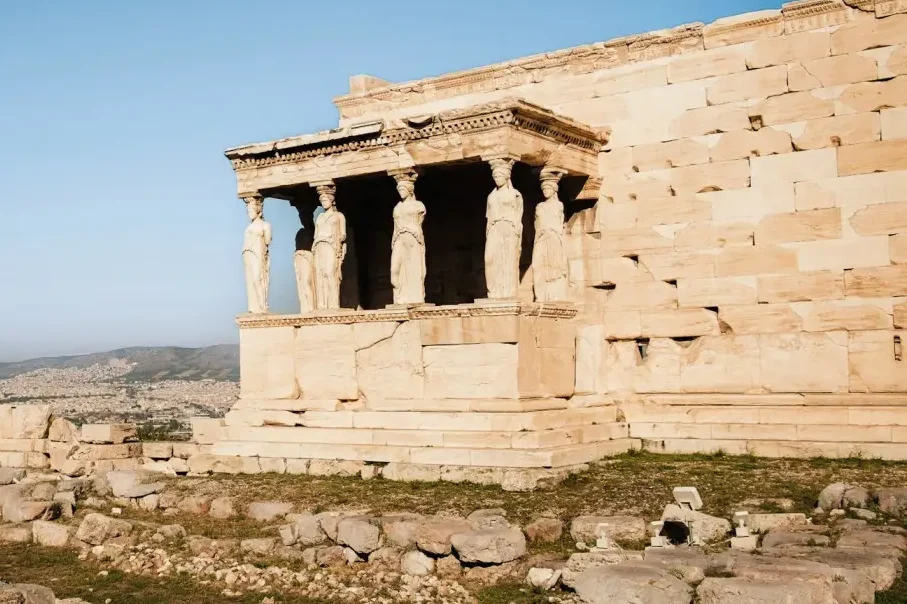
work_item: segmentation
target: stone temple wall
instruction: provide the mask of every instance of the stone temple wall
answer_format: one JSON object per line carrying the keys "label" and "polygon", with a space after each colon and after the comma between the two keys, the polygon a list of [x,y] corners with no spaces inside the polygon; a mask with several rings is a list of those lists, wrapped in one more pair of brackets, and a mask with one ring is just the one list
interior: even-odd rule
{"label": "stone temple wall", "polygon": [[342,124],[426,114],[515,95],[592,126],[611,127],[611,140],[600,156],[601,196],[595,207],[575,214],[569,224],[572,300],[581,305],[577,328],[575,400],[612,401],[629,424],[630,436],[659,451],[722,451],[766,455],[907,457],[907,365],[900,342],[907,340],[907,13],[907,2],[881,0],[803,0],[772,10],[619,39],[404,84],[393,84],[362,76],[352,79],[353,93],[336,100]]}

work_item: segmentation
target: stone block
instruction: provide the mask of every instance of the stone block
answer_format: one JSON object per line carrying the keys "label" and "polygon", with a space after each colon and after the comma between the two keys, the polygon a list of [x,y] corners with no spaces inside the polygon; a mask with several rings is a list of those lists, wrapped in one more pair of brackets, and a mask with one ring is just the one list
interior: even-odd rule
{"label": "stone block", "polygon": [[791,248],[796,247],[797,263],[800,271],[804,272],[817,271],[830,271],[868,267],[876,267],[889,265],[889,250],[888,237],[882,236],[819,241],[791,244]]}
{"label": "stone block", "polygon": [[682,138],[751,129],[751,125],[746,107],[741,105],[728,104],[689,109],[673,120],[670,125],[669,130],[672,137]]}
{"label": "stone block", "polygon": [[606,366],[605,359],[607,347],[605,340],[605,325],[593,325],[577,327],[575,363],[575,385],[574,389],[576,394],[593,394],[606,392],[607,385]]}
{"label": "stone block", "polygon": [[[200,444],[212,444],[222,439],[221,432],[225,424],[224,420],[217,418],[195,417],[190,419],[194,442]],[[174,445],[174,456],[186,458],[198,452],[193,450],[186,451],[182,442]]]}
{"label": "stone block", "polygon": [[754,12],[721,18],[706,26],[703,30],[704,43],[706,48],[714,48],[762,39],[782,36],[784,32],[784,21],[780,10],[763,10]]}
{"label": "stone block", "polygon": [[630,203],[638,206],[638,214],[635,224],[641,227],[707,221],[711,219],[712,209],[711,204],[707,201],[694,196],[677,197],[672,195],[667,197],[647,197]]}
{"label": "stone block", "polygon": [[46,437],[49,429],[51,409],[49,405],[31,404],[14,405],[2,404],[0,408],[0,439],[42,439]]}
{"label": "stone block", "polygon": [[[356,351],[356,379],[359,389],[367,399],[404,398],[422,399],[424,391],[424,377],[420,321],[409,321],[399,324],[392,337],[382,340],[367,348]],[[509,317],[503,317],[506,321]]]}
{"label": "stone block", "polygon": [[663,235],[652,228],[634,228],[632,229],[610,230],[603,234],[601,241],[601,255],[605,258],[612,257],[616,255],[668,249],[673,248],[673,240]]}
{"label": "stone block", "polygon": [[698,141],[691,138],[686,138],[673,141],[633,146],[633,166],[635,170],[642,171],[659,170],[705,163],[709,163],[709,151],[707,145],[702,141]]}
{"label": "stone block", "polygon": [[697,252],[676,252],[640,255],[638,261],[640,266],[651,274],[658,281],[676,280],[680,278],[706,278],[715,276],[715,267],[714,258],[710,255]]}
{"label": "stone block", "polygon": [[830,332],[818,334],[767,334],[759,336],[760,356],[760,377],[763,387],[771,392],[847,392],[849,387],[848,378],[849,373],[847,339],[846,332]]}
{"label": "stone block", "polygon": [[640,316],[640,328],[641,336],[645,338],[660,337],[690,337],[720,334],[717,314],[712,310],[700,309],[667,310],[657,311],[641,311]]}
{"label": "stone block", "polygon": [[795,209],[794,187],[793,183],[776,181],[753,188],[705,193],[696,196],[711,203],[712,207],[712,217],[714,221],[724,221],[757,222],[769,214],[789,212]]}
{"label": "stone block", "polygon": [[173,455],[173,443],[165,442],[142,442],[142,456],[154,459],[170,459]]}
{"label": "stone block", "polygon": [[133,440],[137,439],[137,430],[135,424],[84,424],[81,429],[80,441],[88,443],[109,444],[121,444],[129,440]]}
{"label": "stone block", "polygon": [[662,191],[671,195],[682,196],[711,191],[748,188],[750,182],[750,164],[746,159],[732,161],[695,165],[663,170],[644,172],[632,178],[629,191],[639,198],[654,194],[653,191]]}
{"label": "stone block", "polygon": [[297,398],[298,390],[295,372],[294,357],[295,327],[267,327],[269,328],[240,329],[240,375],[241,397],[246,398],[285,399]]}
{"label": "stone block", "polygon": [[[639,359],[632,371],[631,380],[633,391],[643,393],[666,392],[680,392],[680,360],[683,349],[675,340],[667,338],[652,338],[644,348],[645,356]],[[640,349],[638,348],[636,353],[639,357]]]}
{"label": "stone block", "polygon": [[856,114],[837,116],[783,124],[775,127],[789,133],[792,138],[793,146],[798,150],[811,150],[877,141],[881,139],[881,121],[877,113],[861,113]]}
{"label": "stone block", "polygon": [[869,268],[860,268],[845,272],[845,291],[847,296],[866,297],[907,296],[907,265],[893,265],[889,266],[880,266]]}
{"label": "stone block", "polygon": [[876,80],[878,73],[878,64],[872,57],[858,54],[847,54],[817,59],[789,65],[788,70],[788,81],[791,92]]}
{"label": "stone block", "polygon": [[721,278],[693,279],[678,279],[678,301],[680,307],[710,307],[726,305],[744,305],[757,303],[757,277],[725,277]]}
{"label": "stone block", "polygon": [[788,93],[787,70],[786,66],[776,66],[762,69],[747,71],[719,77],[707,90],[707,100],[710,105],[715,105],[768,97]]}
{"label": "stone block", "polygon": [[605,302],[605,312],[650,309],[668,309],[677,308],[677,287],[661,281],[646,283],[622,283],[610,292]]}
{"label": "stone block", "polygon": [[838,149],[838,174],[842,176],[875,172],[902,170],[907,169],[907,139],[898,139],[851,145]]}
{"label": "stone block", "polygon": [[835,110],[837,115],[878,111],[888,108],[901,106],[907,104],[907,77],[901,76],[890,80],[874,82],[867,82],[848,85],[838,94],[835,100]]}
{"label": "stone block", "polygon": [[[754,230],[753,225],[747,222],[704,221],[689,225],[677,231],[674,238],[675,250],[708,250],[730,246],[752,246],[754,242]],[[674,278],[681,277],[708,277],[714,275],[712,271],[697,270],[694,275],[691,271],[684,271],[676,273]],[[711,268],[713,263],[708,260],[705,255],[698,255],[695,264],[700,268]],[[690,259],[694,258],[693,254],[674,253],[674,257]]]}
{"label": "stone block", "polygon": [[303,398],[353,400],[358,398],[358,385],[356,377],[356,344],[351,325],[316,325],[299,327],[295,340],[295,366],[296,378]]}
{"label": "stone block", "polygon": [[907,138],[907,107],[897,107],[899,108],[882,109],[880,113],[881,131],[881,138],[885,140],[891,140]]}
{"label": "stone block", "polygon": [[907,202],[895,202],[893,203],[881,203],[871,204],[855,212],[850,218],[850,225],[857,234],[866,236],[873,235],[907,233]]}
{"label": "stone block", "polygon": [[745,158],[787,153],[793,151],[790,133],[768,128],[757,130],[743,130],[716,135],[710,138],[709,153],[711,161],[715,162],[728,161]]}
{"label": "stone block", "polygon": [[907,331],[881,330],[877,331],[852,332],[849,335],[850,383],[850,391],[855,392],[907,392],[907,357],[901,356],[900,360],[896,360],[896,351],[895,336],[899,337],[902,343],[907,343]]}
{"label": "stone block", "polygon": [[641,332],[640,315],[641,311],[610,311],[605,313],[602,322],[604,330],[604,337],[609,340],[632,339],[640,337]]}
{"label": "stone block", "polygon": [[[667,66],[662,64],[638,63],[631,63],[595,73],[594,96],[599,97],[619,94],[636,90],[640,90],[667,85]],[[555,94],[558,98],[562,98],[561,85],[555,85]]]}
{"label": "stone block", "polygon": [[830,301],[811,303],[797,303],[792,305],[795,311],[803,317],[802,327],[804,331],[814,332],[827,331],[856,331],[892,328],[892,304],[890,300],[853,299],[849,298],[844,300]]}
{"label": "stone block", "polygon": [[747,71],[745,46],[731,46],[707,50],[700,52],[674,57],[667,65],[667,79],[670,84]]}
{"label": "stone block", "polygon": [[802,62],[830,56],[831,48],[831,41],[829,31],[809,31],[781,36],[764,38],[756,40],[750,45],[749,52],[746,59],[748,69],[757,69],[796,62]]}
{"label": "stone block", "polygon": [[900,234],[889,237],[890,251],[890,259],[893,264],[907,264],[907,234]]}
{"label": "stone block", "polygon": [[751,158],[752,174],[752,186],[757,188],[771,182],[782,182],[793,183],[816,180],[838,176],[838,160],[835,149],[820,149],[822,150],[805,151],[789,154]]}
{"label": "stone block", "polygon": [[884,19],[860,19],[841,26],[831,34],[831,42],[832,54],[838,55],[856,52],[877,47],[895,45],[907,41],[907,15],[899,15]]}
{"label": "stone block", "polygon": [[716,269],[716,276],[721,277],[744,276],[749,275],[795,273],[798,269],[798,251],[776,246],[756,246],[744,247],[735,247],[725,248],[715,255]]}
{"label": "stone block", "polygon": [[907,298],[895,298],[893,308],[893,327],[900,329],[907,329]]}
{"label": "stone block", "polygon": [[787,304],[758,304],[746,306],[724,306],[719,308],[719,318],[734,334],[759,334],[793,332],[800,331],[802,323],[801,317]]}
{"label": "stone block", "polygon": [[455,346],[424,346],[423,351],[423,358],[425,366],[425,396],[429,398],[518,398],[517,373],[519,358],[516,345],[509,344],[492,343],[490,344],[470,344]]}
{"label": "stone block", "polygon": [[[803,182],[795,184],[795,201],[797,210],[803,210],[827,207],[847,207],[859,209],[870,204],[902,202],[907,201],[907,171],[866,174],[828,179],[812,182]],[[850,214],[844,214],[845,220]]]}
{"label": "stone block", "polygon": [[835,115],[835,101],[821,91],[807,91],[803,92],[793,92],[776,96],[755,103],[747,109],[751,120],[765,126],[771,126],[793,122],[825,118]]}
{"label": "stone block", "polygon": [[680,362],[681,391],[689,393],[730,393],[751,391],[760,387],[760,350],[758,336],[726,335],[698,338],[682,351]]}
{"label": "stone block", "polygon": [[839,208],[827,208],[814,210],[768,215],[760,222],[755,232],[755,241],[760,245],[819,240],[840,238],[842,234],[841,221],[841,212]]}
{"label": "stone block", "polygon": [[[229,427],[285,426],[294,426],[302,424],[302,416],[288,411],[278,410],[234,409],[225,415],[222,425]],[[215,435],[211,441],[212,443],[223,438]]]}
{"label": "stone block", "polygon": [[517,316],[506,316],[486,317],[478,316],[476,317],[453,317],[426,319],[418,321],[421,331],[421,346],[497,343],[517,343],[519,331]]}

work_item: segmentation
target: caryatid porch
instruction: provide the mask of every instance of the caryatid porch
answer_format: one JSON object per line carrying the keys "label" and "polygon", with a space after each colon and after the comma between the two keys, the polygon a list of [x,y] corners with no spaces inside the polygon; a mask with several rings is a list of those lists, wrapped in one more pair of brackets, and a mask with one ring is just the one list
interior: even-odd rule
{"label": "caryatid porch", "polygon": [[[237,174],[239,195],[249,204],[251,221],[243,251],[251,313],[239,316],[241,351],[241,399],[228,416],[215,450],[216,454],[492,467],[559,467],[587,461],[631,446],[612,406],[577,408],[569,401],[574,389],[575,332],[564,243],[564,205],[597,198],[597,162],[606,135],[515,98],[496,103],[410,119],[402,123],[374,122],[317,134],[234,148],[226,152]],[[261,214],[262,198],[288,199],[299,211],[303,226],[297,239],[296,267],[301,313],[283,316],[266,312],[269,229]],[[319,202],[325,210],[311,219]]]}

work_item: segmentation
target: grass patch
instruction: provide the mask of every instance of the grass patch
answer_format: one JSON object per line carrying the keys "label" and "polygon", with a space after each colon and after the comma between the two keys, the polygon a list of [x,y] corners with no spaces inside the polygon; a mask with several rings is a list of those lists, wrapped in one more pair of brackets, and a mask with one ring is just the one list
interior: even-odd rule
{"label": "grass patch", "polygon": [[[171,604],[175,602],[190,602],[194,604],[223,604],[227,599],[219,590],[199,583],[187,574],[168,577],[155,577],[129,574],[113,569],[106,569],[91,562],[79,560],[75,551],[17,544],[0,546],[0,580],[12,583],[31,583],[45,586],[53,590],[57,598],[80,598],[93,603],[102,603],[109,599],[114,602],[136,601],[145,604]],[[302,597],[286,592],[270,594],[276,601],[287,604],[330,604],[325,601]],[[228,599],[233,604],[260,604],[264,595],[260,593],[250,593]],[[99,575],[100,570],[108,570],[106,575]]]}
{"label": "grass patch", "polygon": [[480,604],[548,604],[549,600],[549,594],[538,589],[520,583],[508,582],[486,587],[479,590],[474,594]]}
{"label": "grass patch", "polygon": [[[907,572],[902,572],[890,589],[883,592],[877,592],[875,596],[875,604],[907,604]],[[907,569],[907,558],[903,558],[901,562],[905,569]]]}

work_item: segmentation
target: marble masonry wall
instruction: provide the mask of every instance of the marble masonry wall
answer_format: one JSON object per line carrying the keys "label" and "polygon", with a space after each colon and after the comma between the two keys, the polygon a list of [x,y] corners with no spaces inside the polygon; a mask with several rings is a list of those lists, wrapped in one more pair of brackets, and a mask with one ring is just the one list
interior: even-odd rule
{"label": "marble masonry wall", "polygon": [[353,93],[336,100],[343,124],[426,114],[510,96],[520,97],[592,126],[611,127],[611,140],[600,155],[601,197],[594,208],[576,213],[568,223],[572,298],[579,306],[574,401],[613,402],[630,426],[630,434],[654,450],[752,452],[765,455],[866,455],[907,458],[907,365],[902,352],[907,323],[907,2],[884,0],[804,0],[771,10],[634,36],[404,84],[393,84],[365,76],[352,78]]}

